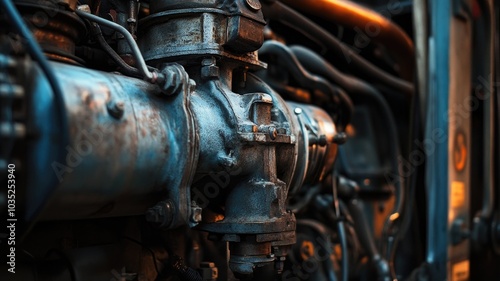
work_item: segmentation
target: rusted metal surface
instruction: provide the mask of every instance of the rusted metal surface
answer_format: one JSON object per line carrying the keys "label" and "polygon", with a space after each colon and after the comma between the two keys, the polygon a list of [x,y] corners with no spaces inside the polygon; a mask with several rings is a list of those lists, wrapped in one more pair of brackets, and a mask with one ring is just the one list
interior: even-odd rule
{"label": "rusted metal surface", "polygon": [[140,22],[139,36],[139,44],[147,61],[190,59],[209,56],[220,56],[229,60],[238,61],[254,67],[262,66],[254,52],[261,46],[264,40],[263,32],[265,23],[261,10],[251,8],[244,0],[216,1],[154,1],[151,6],[151,15]]}
{"label": "rusted metal surface", "polygon": [[[138,215],[144,214],[147,221],[164,228],[172,228],[185,224],[209,232],[212,238],[229,242],[231,248],[230,267],[236,274],[252,274],[255,268],[276,262],[277,272],[282,266],[288,247],[295,242],[296,219],[293,213],[287,209],[287,196],[305,183],[316,183],[330,170],[337,151],[335,126],[330,116],[321,109],[305,105],[287,103],[257,76],[248,73],[248,69],[263,67],[255,51],[262,46],[264,22],[259,1],[241,0],[216,1],[212,0],[175,1],[151,1],[151,15],[144,19],[137,34],[142,54],[131,45],[144,73],[158,74],[155,78],[144,81],[122,75],[102,72],[68,64],[52,63],[63,92],[68,121],[67,128],[58,127],[50,87],[36,66],[30,66],[33,73],[30,85],[32,145],[27,146],[27,172],[30,176],[26,187],[28,215],[31,219],[58,220]],[[42,44],[46,38],[63,53],[73,53],[78,30],[62,27],[57,20],[51,22],[58,33],[43,34],[37,38]],[[81,17],[118,30],[128,36],[132,36],[122,26],[85,13],[80,8],[76,13]],[[63,136],[69,136],[70,144],[64,148],[59,145]],[[133,16],[136,2],[130,10],[118,11]],[[158,70],[146,65],[141,55]],[[181,61],[185,67],[171,61]]]}
{"label": "rusted metal surface", "polygon": [[[66,128],[72,142],[69,147],[58,147],[66,155],[63,162],[59,162],[47,155],[43,158],[46,162],[38,170],[34,170],[33,177],[28,185],[36,200],[38,192],[43,192],[44,188],[38,184],[45,177],[56,177],[59,183],[55,194],[40,217],[44,219],[68,219],[141,214],[163,197],[171,199],[174,203],[175,218],[172,225],[189,222],[190,208],[189,187],[197,157],[197,140],[188,102],[189,81],[184,81],[183,94],[169,97],[159,96],[160,89],[146,82],[117,75],[88,70],[63,64],[53,64],[64,90],[70,128]],[[55,122],[43,116],[50,116],[50,92],[45,92],[43,86],[46,82],[40,77],[35,83],[42,86],[33,93],[37,106],[33,109],[40,134],[39,139],[49,139],[55,137],[42,123]],[[39,147],[36,157],[46,149]],[[53,128],[60,131],[65,128]]]}
{"label": "rusted metal surface", "polygon": [[81,61],[75,55],[75,46],[85,32],[85,28],[84,24],[72,11],[76,5],[76,1],[43,1],[25,0],[23,1],[16,1],[16,5],[29,25],[34,36],[41,46],[48,57],[54,60],[73,64]]}

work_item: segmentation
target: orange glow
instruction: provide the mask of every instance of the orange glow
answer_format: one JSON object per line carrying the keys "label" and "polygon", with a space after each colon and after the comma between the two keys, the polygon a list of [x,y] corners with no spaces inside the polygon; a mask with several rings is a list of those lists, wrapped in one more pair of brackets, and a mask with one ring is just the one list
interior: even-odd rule
{"label": "orange glow", "polygon": [[398,26],[386,18],[376,12],[363,7],[350,1],[334,0],[282,0],[282,2],[300,11],[315,15],[329,21],[338,23],[363,33],[371,40],[385,45],[391,52],[400,64],[403,75],[407,80],[411,80],[414,66],[414,49],[413,42],[405,32]]}

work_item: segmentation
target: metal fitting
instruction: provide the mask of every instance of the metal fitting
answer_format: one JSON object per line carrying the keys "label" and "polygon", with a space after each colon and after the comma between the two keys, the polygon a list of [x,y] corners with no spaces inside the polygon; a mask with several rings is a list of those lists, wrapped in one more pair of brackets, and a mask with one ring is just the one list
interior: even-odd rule
{"label": "metal fitting", "polygon": [[262,125],[260,126],[259,126],[257,131],[261,133],[265,133],[269,135],[269,137],[271,140],[275,140],[278,136],[279,132],[277,128],[273,125]]}
{"label": "metal fitting", "polygon": [[168,227],[171,223],[173,220],[174,213],[174,209],[172,204],[171,202],[167,200],[168,201],[163,201],[159,203],[153,207],[148,209],[145,215],[145,218],[148,222],[156,224],[160,227]]}
{"label": "metal fitting", "polygon": [[276,127],[272,126],[270,127],[269,128],[269,135],[272,140],[275,140],[277,138],[278,134],[278,129],[277,131]]}
{"label": "metal fitting", "polygon": [[209,57],[211,58],[206,58],[202,60],[201,75],[202,79],[211,79],[218,78],[219,76],[219,69],[217,65],[216,67],[216,59],[213,57]]}
{"label": "metal fitting", "polygon": [[343,132],[338,132],[340,133],[335,134],[333,140],[333,142],[340,145],[345,143],[347,140],[347,134]]}
{"label": "metal fitting", "polygon": [[191,218],[191,223],[195,225],[201,222],[202,220],[202,208],[197,205],[195,201],[192,201],[191,205],[191,215],[190,220]]}
{"label": "metal fitting", "polygon": [[79,11],[87,13],[91,13],[91,9],[89,5],[85,4],[83,5],[81,5],[77,6],[77,11]]}
{"label": "metal fitting", "polygon": [[112,99],[113,100],[108,101],[106,105],[108,112],[111,116],[117,119],[120,119],[124,114],[125,105],[124,104],[122,101],[116,101]]}
{"label": "metal fitting", "polygon": [[159,85],[163,94],[169,96],[178,94],[182,90],[184,81],[188,81],[188,75],[182,66],[178,64],[168,64],[163,67],[159,76],[157,84]]}
{"label": "metal fitting", "polygon": [[260,10],[262,7],[262,6],[259,0],[246,0],[247,5],[252,9],[256,11]]}
{"label": "metal fitting", "polygon": [[218,269],[213,262],[201,262],[199,272],[201,276],[204,281],[209,281],[216,280],[218,277]]}

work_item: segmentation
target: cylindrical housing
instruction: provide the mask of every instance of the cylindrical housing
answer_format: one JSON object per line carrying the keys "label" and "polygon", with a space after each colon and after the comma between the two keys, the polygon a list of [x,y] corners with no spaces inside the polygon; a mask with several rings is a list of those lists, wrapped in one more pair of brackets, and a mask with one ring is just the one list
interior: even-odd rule
{"label": "cylindrical housing", "polygon": [[[69,128],[59,128],[52,92],[44,76],[36,70],[30,83],[33,87],[30,111],[32,115],[30,129],[35,135],[27,148],[26,173],[29,177],[26,192],[27,196],[28,218],[42,210],[41,219],[69,219],[142,214],[150,207],[167,197],[180,205],[174,209],[180,220],[188,220],[190,202],[188,188],[196,160],[197,142],[185,95],[181,94],[174,97],[157,96],[159,87],[134,78],[56,63],[52,65],[64,94],[65,107]],[[63,134],[69,134],[70,144],[64,147],[60,146]]]}
{"label": "cylindrical housing", "polygon": [[289,102],[287,103],[292,113],[293,111],[300,125],[296,129],[295,133],[298,137],[299,154],[296,172],[291,184],[290,191],[292,194],[300,188],[304,184],[313,184],[319,182],[331,171],[338,152],[338,145],[334,143],[334,138],[337,133],[336,127],[330,115],[320,108],[315,106]]}

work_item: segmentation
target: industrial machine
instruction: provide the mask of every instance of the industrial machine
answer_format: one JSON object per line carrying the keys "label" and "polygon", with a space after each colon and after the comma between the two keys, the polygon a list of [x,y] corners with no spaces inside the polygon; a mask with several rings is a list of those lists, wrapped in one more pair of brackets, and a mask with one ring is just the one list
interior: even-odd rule
{"label": "industrial machine", "polygon": [[491,0],[88,0],[4,0],[0,1],[0,202],[2,227],[0,231],[0,280],[136,281],[273,280],[362,280],[498,280],[500,276],[500,211],[499,164],[500,100],[497,95],[500,5]]}

